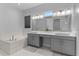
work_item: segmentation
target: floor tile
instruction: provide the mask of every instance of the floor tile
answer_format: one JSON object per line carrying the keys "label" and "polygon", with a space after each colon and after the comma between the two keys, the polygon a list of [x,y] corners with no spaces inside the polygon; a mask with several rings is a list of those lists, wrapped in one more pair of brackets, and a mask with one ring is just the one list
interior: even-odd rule
{"label": "floor tile", "polygon": [[11,55],[6,54],[5,52],[0,49],[0,56],[66,56],[64,55],[63,55],[53,52],[48,49],[41,48],[37,48],[29,46],[27,46],[27,47]]}

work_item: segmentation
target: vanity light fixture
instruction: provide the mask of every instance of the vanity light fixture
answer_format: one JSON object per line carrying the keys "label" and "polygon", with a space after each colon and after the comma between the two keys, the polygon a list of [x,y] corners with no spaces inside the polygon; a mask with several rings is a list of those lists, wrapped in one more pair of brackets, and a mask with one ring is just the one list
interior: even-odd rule
{"label": "vanity light fixture", "polygon": [[32,19],[37,19],[38,17],[37,16],[33,16]]}
{"label": "vanity light fixture", "polygon": [[33,15],[32,19],[36,18],[34,17]]}
{"label": "vanity light fixture", "polygon": [[37,16],[33,16],[32,20],[33,19],[39,19],[43,18],[43,15],[39,15]]}
{"label": "vanity light fixture", "polygon": [[35,19],[39,19],[39,16],[35,16]]}
{"label": "vanity light fixture", "polygon": [[35,17],[37,18],[35,19],[39,19],[39,15]]}
{"label": "vanity light fixture", "polygon": [[62,17],[63,16],[67,14],[66,13],[65,10],[61,12]]}
{"label": "vanity light fixture", "polygon": [[61,12],[59,10],[56,15],[59,16],[61,16]]}
{"label": "vanity light fixture", "polygon": [[39,18],[43,19],[41,18],[45,17],[43,15],[39,15]]}
{"label": "vanity light fixture", "polygon": [[35,16],[33,16],[32,19],[35,19]]}

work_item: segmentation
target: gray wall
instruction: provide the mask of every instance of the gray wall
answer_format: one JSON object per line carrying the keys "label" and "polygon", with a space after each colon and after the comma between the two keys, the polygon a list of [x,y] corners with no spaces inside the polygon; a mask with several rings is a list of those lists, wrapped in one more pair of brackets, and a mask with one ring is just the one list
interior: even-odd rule
{"label": "gray wall", "polygon": [[24,27],[24,22],[23,24],[24,20],[23,22],[24,18],[23,20],[24,15],[23,17],[23,12],[16,8],[16,7],[2,4],[0,4],[0,33],[3,32],[1,33],[5,32],[3,33],[8,32],[6,33],[11,32],[22,32]]}

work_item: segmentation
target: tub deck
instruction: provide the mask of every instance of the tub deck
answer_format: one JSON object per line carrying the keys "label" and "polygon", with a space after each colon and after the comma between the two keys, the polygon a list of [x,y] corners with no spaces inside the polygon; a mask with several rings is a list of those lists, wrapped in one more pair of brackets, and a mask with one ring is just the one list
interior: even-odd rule
{"label": "tub deck", "polygon": [[11,36],[12,35],[1,35],[0,38],[0,49],[2,50],[9,55],[10,55],[18,51],[19,51],[25,47],[26,47],[27,43],[27,39],[26,41],[27,37],[25,36],[24,36],[17,34],[19,35],[15,35],[15,39],[17,40],[10,40]]}

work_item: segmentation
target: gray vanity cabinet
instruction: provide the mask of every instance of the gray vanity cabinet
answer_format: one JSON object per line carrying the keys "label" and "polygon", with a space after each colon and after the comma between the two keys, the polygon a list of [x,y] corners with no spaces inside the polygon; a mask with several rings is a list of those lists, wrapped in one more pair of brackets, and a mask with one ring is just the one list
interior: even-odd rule
{"label": "gray vanity cabinet", "polygon": [[35,34],[28,34],[28,43],[27,41],[28,45],[39,47],[40,47],[40,42],[39,35]]}
{"label": "gray vanity cabinet", "polygon": [[76,50],[75,43],[76,45],[75,40],[63,40],[63,46],[62,44],[63,52],[64,53],[70,55],[76,55]]}
{"label": "gray vanity cabinet", "polygon": [[75,56],[76,54],[76,37],[67,36],[63,36],[51,35],[37,34],[28,34],[28,43],[27,41],[28,45],[29,45],[37,47],[46,47],[50,49],[55,52],[57,52],[68,55],[72,55]]}
{"label": "gray vanity cabinet", "polygon": [[62,40],[57,38],[52,38],[51,43],[51,48],[53,51],[62,52]]}
{"label": "gray vanity cabinet", "polygon": [[59,37],[61,38],[57,37],[59,38],[55,37],[57,38],[52,38],[51,43],[51,50],[65,54],[70,55],[76,55],[76,42],[74,37],[69,37],[71,38],[65,37]]}

